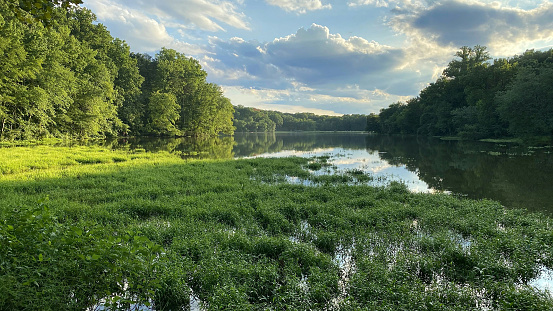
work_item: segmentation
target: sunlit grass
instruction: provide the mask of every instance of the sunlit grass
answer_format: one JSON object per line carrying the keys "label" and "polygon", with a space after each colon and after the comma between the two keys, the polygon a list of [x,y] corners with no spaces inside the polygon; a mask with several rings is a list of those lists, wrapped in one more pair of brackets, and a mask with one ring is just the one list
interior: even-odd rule
{"label": "sunlit grass", "polygon": [[[496,202],[464,200],[442,194],[413,194],[403,184],[393,183],[387,187],[351,186],[352,180],[370,180],[370,176],[354,170],[332,177],[311,175],[308,170],[324,167],[327,159],[306,159],[298,158],[233,160],[184,160],[168,153],[154,153],[106,150],[96,147],[39,147],[0,148],[2,173],[0,177],[0,215],[4,220],[15,209],[26,206],[36,206],[36,202],[49,196],[48,206],[60,223],[70,225],[92,223],[105,230],[106,236],[125,230],[138,232],[165,249],[163,264],[155,269],[155,277],[161,282],[154,292],[143,294],[152,299],[157,310],[176,310],[188,305],[192,293],[208,310],[316,310],[329,309],[352,310],[446,310],[513,309],[552,310],[553,303],[549,295],[529,285],[544,268],[553,269],[553,223],[550,218],[517,210],[507,210]],[[287,176],[309,180],[313,186],[285,183]],[[20,288],[4,284],[7,291]]]}
{"label": "sunlit grass", "polygon": [[[136,150],[132,152],[117,150],[109,150],[99,147],[76,146],[72,147],[55,147],[43,145],[20,147],[0,148],[0,155],[2,160],[0,163],[0,179],[13,178],[14,179],[31,177],[40,174],[52,175],[53,177],[67,169],[78,167],[80,171],[84,165],[99,164],[106,164],[117,163],[141,159],[161,159],[176,158],[166,153],[160,153],[156,154],[140,152],[140,150]],[[94,166],[94,170],[102,166]]]}

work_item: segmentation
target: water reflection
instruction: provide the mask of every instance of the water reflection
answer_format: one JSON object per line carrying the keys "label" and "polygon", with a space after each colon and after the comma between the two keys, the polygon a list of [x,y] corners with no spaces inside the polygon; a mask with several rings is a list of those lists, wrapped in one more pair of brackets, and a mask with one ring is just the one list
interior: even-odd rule
{"label": "water reflection", "polygon": [[500,201],[507,207],[518,207],[536,211],[544,211],[550,214],[553,213],[553,192],[551,187],[553,180],[553,155],[550,148],[536,148],[514,145],[471,142],[444,141],[428,138],[406,138],[375,136],[367,136],[367,151],[377,150],[385,153],[380,153],[381,159],[392,165],[404,165],[409,171],[416,172],[418,177],[433,189],[449,191],[466,195],[475,199],[489,198]]}
{"label": "water reflection", "polygon": [[105,142],[106,146],[115,149],[131,149],[129,150],[143,149],[149,152],[157,152],[164,151],[179,154],[182,158],[219,159],[233,159],[233,149],[235,142],[233,137],[228,136],[222,137],[212,137],[199,139],[191,137],[165,138],[157,137],[137,137],[123,138]]}
{"label": "water reflection", "polygon": [[295,132],[291,133],[236,133],[235,138],[236,144],[233,150],[235,157],[243,157],[267,154],[271,154],[284,151],[312,151],[318,149],[324,149],[336,147],[351,149],[364,149],[366,134],[360,133],[326,133],[304,132]]}
{"label": "water reflection", "polygon": [[233,137],[221,137],[199,140],[191,138],[132,138],[102,143],[113,148],[143,149],[150,151],[165,151],[177,153],[184,158],[207,158],[228,159],[253,156],[272,157],[288,156],[292,155],[309,157],[329,154],[333,156],[332,163],[340,169],[360,169],[373,175],[376,181],[386,183],[394,180],[404,182],[412,191],[444,191],[465,195],[474,199],[490,198],[501,202],[508,207],[520,207],[553,214],[553,157],[552,148],[534,148],[508,144],[448,141],[424,137],[403,137],[370,135],[359,133],[299,133],[250,133],[238,134]]}
{"label": "water reflection", "polygon": [[465,195],[471,198],[478,199],[488,198],[500,201],[507,207],[516,207],[553,214],[553,159],[552,148],[535,148],[516,145],[478,142],[448,141],[425,137],[406,137],[334,133],[289,133],[285,134],[259,135],[253,134],[236,137],[235,156],[315,156],[330,154],[334,156],[333,163],[343,169],[361,169],[374,175],[375,179],[387,182],[394,180],[404,182],[412,191],[442,191]]}

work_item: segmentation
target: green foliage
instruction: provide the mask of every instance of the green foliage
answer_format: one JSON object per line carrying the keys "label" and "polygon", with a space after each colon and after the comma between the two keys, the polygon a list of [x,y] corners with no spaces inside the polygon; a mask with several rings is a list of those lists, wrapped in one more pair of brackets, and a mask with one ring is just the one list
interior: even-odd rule
{"label": "green foliage", "polygon": [[0,226],[0,244],[3,251],[0,255],[0,293],[0,310],[82,310],[103,304],[114,309],[127,309],[134,304],[148,304],[160,284],[156,277],[156,270],[164,258],[158,257],[163,250],[160,246],[143,237],[128,231],[118,231],[90,222],[82,222],[70,224],[56,217],[46,206],[47,200],[43,200],[37,207],[25,207],[2,211],[3,222]]}
{"label": "green foliage", "polygon": [[544,135],[553,135],[553,57],[551,57],[544,63],[539,63],[519,69],[511,86],[504,92],[497,95],[498,110],[502,119],[508,122],[510,132],[519,137],[537,136]]}
{"label": "green foliage", "polygon": [[20,0],[16,1],[12,0],[6,0],[9,4],[11,9],[16,15],[19,19],[24,20],[28,19],[26,14],[24,12],[30,13],[33,18],[42,22],[49,25],[54,15],[55,7],[60,7],[66,10],[73,8],[84,2],[81,0]]}
{"label": "green foliage", "polygon": [[370,129],[376,132],[448,136],[455,136],[467,139],[498,138],[509,136],[528,138],[534,136],[551,136],[553,130],[550,126],[553,115],[551,108],[551,62],[553,50],[539,52],[531,50],[519,56],[515,56],[509,59],[497,59],[490,63],[485,47],[477,46],[473,48],[463,47],[456,53],[457,59],[451,61],[439,79],[421,91],[418,97],[412,99],[405,103],[395,103],[380,111],[378,122],[374,119],[370,120]]}
{"label": "green foliage", "polygon": [[317,115],[310,113],[284,113],[276,111],[268,111],[246,107],[239,105],[234,108],[234,124],[237,132],[263,132],[286,131],[365,131],[367,127],[367,116],[354,114],[350,115],[337,116]]}
{"label": "green foliage", "polygon": [[[125,42],[111,36],[105,26],[96,22],[96,17],[90,10],[76,6],[80,1],[57,0],[53,1],[18,1],[24,10],[17,8],[15,3],[0,1],[0,64],[3,69],[0,75],[0,140],[47,138],[51,136],[60,137],[64,136],[85,138],[137,134],[215,136],[221,133],[233,134],[233,107],[217,85],[206,83],[206,74],[197,61],[173,50],[162,48],[155,60],[145,54],[130,54],[130,48]],[[163,107],[163,111],[156,111],[157,106]]]}
{"label": "green foliage", "polygon": [[[115,304],[119,298],[152,304],[156,310],[187,309],[193,295],[205,309],[292,310],[336,309],[345,310],[464,310],[479,309],[550,310],[553,306],[552,297],[530,285],[543,269],[553,269],[553,222],[548,216],[507,209],[492,201],[475,201],[442,194],[413,194],[398,182],[382,188],[347,184],[354,178],[364,178],[360,171],[347,171],[344,179],[322,181],[315,186],[285,183],[287,176],[313,182],[318,178],[303,168],[311,163],[328,164],[327,157],[235,160],[231,161],[183,160],[167,153],[127,152],[96,148],[52,147],[2,147],[0,156],[5,159],[21,153],[21,158],[4,166],[0,181],[0,216],[3,221],[0,232],[2,246],[0,283],[2,310],[24,309],[18,303],[32,309],[81,310],[98,305],[99,299],[110,297]],[[48,210],[34,202],[49,195]]]}
{"label": "green foliage", "polygon": [[179,117],[178,110],[179,112],[180,107],[176,102],[176,97],[170,93],[161,93],[157,91],[151,95],[148,104],[148,114],[150,118],[148,125],[149,126],[148,131],[154,134],[164,134],[175,135],[180,133],[176,126],[176,122]]}
{"label": "green foliage", "polygon": [[[136,60],[141,72],[145,78],[145,89],[151,92],[149,96],[143,96],[142,100],[146,102],[149,109],[144,122],[145,126],[141,128],[138,124],[134,126],[139,132],[158,135],[172,135],[185,134],[191,136],[215,136],[221,133],[231,134],[235,131],[232,125],[233,109],[229,99],[225,98],[219,86],[206,82],[207,73],[202,69],[198,61],[174,50],[162,48],[154,60],[146,55],[138,54],[132,55]],[[155,124],[151,122],[158,122],[160,118],[159,114],[165,115],[162,119],[167,119],[169,111],[165,109],[161,112],[156,112],[157,107],[152,107],[152,99],[158,106],[159,100],[154,98],[158,93],[169,94],[174,97],[174,102],[171,106],[170,121],[163,121],[164,125],[168,122],[174,124],[171,126]],[[175,108],[178,115],[174,116]]]}
{"label": "green foliage", "polygon": [[[93,43],[85,40],[79,32],[84,27],[76,21],[87,23],[96,31],[98,37],[102,36],[107,39],[108,44],[113,40],[102,25],[92,26],[94,15],[85,9],[67,12],[60,10],[54,10],[55,18],[50,27],[46,28],[39,22],[23,23],[8,12],[5,7],[1,7],[8,23],[4,25],[2,37],[14,38],[15,55],[3,54],[6,59],[14,68],[8,71],[11,77],[3,79],[6,83],[5,87],[0,87],[0,105],[2,129],[0,135],[4,138],[26,139],[38,137],[68,135],[85,137],[92,136],[115,135],[122,127],[122,122],[117,118],[116,93],[114,86],[115,76],[110,73],[110,60],[102,59],[97,50],[92,49]],[[87,39],[97,38],[90,34]]]}

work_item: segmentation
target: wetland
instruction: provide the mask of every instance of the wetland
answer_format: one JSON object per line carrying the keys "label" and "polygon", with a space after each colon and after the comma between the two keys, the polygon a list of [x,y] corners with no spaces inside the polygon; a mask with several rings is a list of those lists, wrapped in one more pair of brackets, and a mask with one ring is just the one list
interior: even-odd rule
{"label": "wetland", "polygon": [[[254,134],[216,139],[210,143],[191,142],[184,139],[105,142],[101,145],[31,146],[0,148],[0,214],[2,221],[0,228],[1,257],[0,310],[12,310],[30,306],[34,310],[87,310],[148,308],[154,310],[399,310],[552,310],[551,273],[553,266],[553,222],[546,207],[541,210],[511,194],[487,200],[477,196],[520,187],[525,182],[535,182],[522,189],[547,189],[538,173],[550,170],[550,149],[516,146],[384,137],[362,134],[278,133],[274,135]],[[514,201],[536,213],[511,206]],[[498,179],[504,182],[495,187],[487,184]],[[471,194],[465,190],[484,188]]]}

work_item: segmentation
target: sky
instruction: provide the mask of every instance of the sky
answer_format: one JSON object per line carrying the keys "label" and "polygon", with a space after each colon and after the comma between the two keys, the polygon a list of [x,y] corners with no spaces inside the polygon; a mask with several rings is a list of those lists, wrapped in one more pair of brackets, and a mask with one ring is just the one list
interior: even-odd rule
{"label": "sky", "polygon": [[208,82],[217,83],[234,105],[286,112],[308,112],[331,115],[376,113],[393,103],[416,97],[423,88],[438,78],[461,46],[485,45],[492,58],[511,57],[530,49],[541,50],[553,48],[553,2],[546,0],[493,1],[453,0],[103,0],[85,0],[83,5],[96,14],[98,22],[106,26],[113,36],[125,40],[133,52],[146,53],[154,56],[162,47],[171,48],[199,60],[203,68],[208,74]]}

